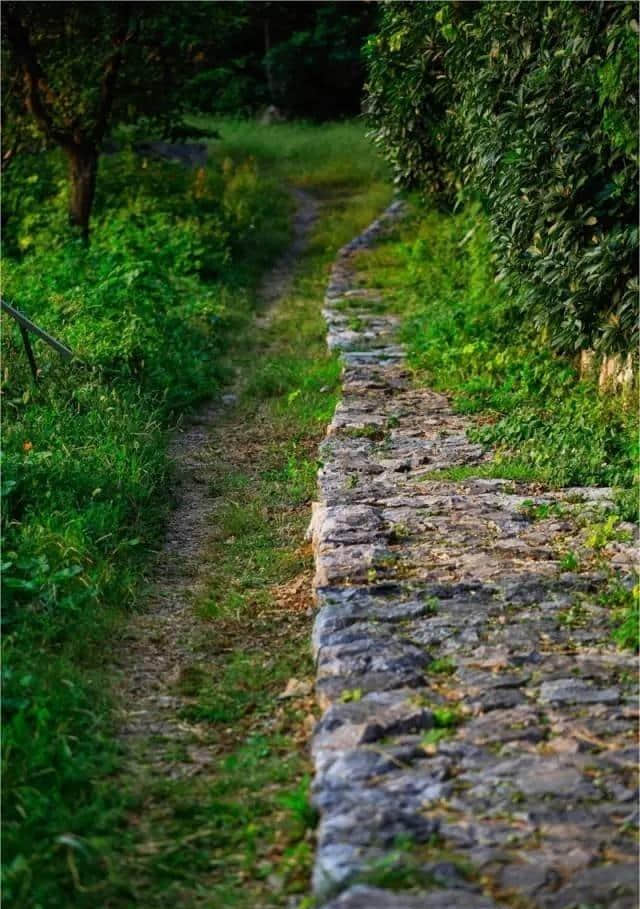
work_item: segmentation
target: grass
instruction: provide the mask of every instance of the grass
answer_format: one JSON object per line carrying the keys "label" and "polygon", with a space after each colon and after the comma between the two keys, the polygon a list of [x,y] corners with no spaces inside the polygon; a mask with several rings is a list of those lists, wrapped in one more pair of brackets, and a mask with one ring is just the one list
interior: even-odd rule
{"label": "grass", "polygon": [[600,604],[611,609],[615,627],[613,636],[619,645],[628,649],[640,650],[640,584],[634,585],[631,589],[620,583],[618,579],[612,578],[599,600]]}
{"label": "grass", "polygon": [[[312,707],[312,697],[281,701],[279,697],[290,678],[311,678],[313,670],[308,650],[309,619],[306,613],[276,606],[273,592],[304,574],[308,585],[312,554],[301,544],[316,483],[316,448],[335,406],[339,375],[337,360],[328,355],[320,306],[328,267],[338,247],[371,220],[390,192],[382,183],[371,192],[337,201],[316,190],[326,203],[291,294],[260,337],[252,338],[235,360],[245,378],[230,432],[242,433],[232,453],[222,458],[214,484],[220,505],[208,556],[211,571],[207,591],[197,608],[208,634],[224,651],[209,673],[188,680],[194,701],[187,718],[207,723],[216,755],[216,766],[209,780],[180,787],[143,787],[137,798],[145,804],[162,804],[163,812],[154,814],[153,835],[165,843],[178,842],[190,830],[202,829],[202,838],[190,849],[188,866],[171,848],[159,847],[150,858],[137,859],[131,866],[125,856],[118,876],[135,885],[131,897],[150,906],[187,905],[251,907],[284,905],[294,894],[308,892],[315,815],[308,802],[308,761],[305,748],[304,721]],[[138,849],[147,854],[146,836],[139,837]]]}
{"label": "grass", "polygon": [[496,268],[484,215],[473,206],[453,215],[432,211],[414,213],[387,243],[361,257],[370,285],[382,287],[404,317],[403,335],[418,380],[451,394],[457,410],[478,417],[473,438],[496,448],[497,465],[482,465],[477,475],[536,480],[553,486],[606,485],[631,489],[638,458],[637,423],[632,396],[600,394],[594,381],[580,381],[570,359],[554,355],[544,340],[523,320],[515,305],[501,293],[500,284],[495,282]]}
{"label": "grass", "polygon": [[321,127],[305,122],[280,123],[268,128],[257,126],[252,121],[195,117],[193,123],[218,130],[222,138],[220,151],[224,155],[243,159],[249,156],[274,176],[321,194],[325,198],[342,194],[380,194],[380,185],[388,180],[386,167],[380,158],[374,155],[360,128],[349,122],[327,123]]}
{"label": "grass", "polygon": [[[127,154],[103,162],[91,249],[85,251],[67,232],[64,221],[62,163],[57,155],[22,159],[9,179],[4,257],[4,292],[45,328],[64,339],[85,362],[70,368],[38,346],[39,386],[33,386],[13,324],[4,330],[3,538],[4,893],[14,905],[68,905],[69,896],[84,901],[105,876],[104,852],[128,803],[128,796],[106,782],[119,763],[104,676],[105,646],[140,596],[144,569],[162,528],[167,498],[166,434],[178,413],[221,385],[225,370],[220,357],[228,340],[248,323],[255,284],[261,271],[287,240],[289,202],[283,190],[246,162],[226,167],[215,161],[206,172],[189,173],[173,166],[140,161]],[[230,237],[245,239],[243,251]]]}
{"label": "grass", "polygon": [[428,672],[431,674],[435,674],[450,675],[456,673],[456,665],[452,658],[445,656],[446,657],[437,658],[432,661],[431,662],[428,667]]}
{"label": "grass", "polygon": [[[131,905],[137,891],[144,905],[256,905],[256,891],[277,904],[304,885],[309,863],[306,761],[291,743],[301,720],[295,708],[276,708],[278,695],[290,675],[309,673],[306,652],[307,618],[260,619],[254,648],[247,641],[247,612],[257,607],[274,617],[271,589],[309,565],[299,545],[315,469],[314,446],[333,407],[337,369],[325,352],[319,308],[328,266],[337,248],[373,219],[391,195],[359,125],[317,127],[289,124],[268,128],[239,123],[220,124],[222,137],[205,172],[140,161],[127,153],[102,161],[92,247],[83,251],[64,231],[62,163],[55,156],[19,161],[6,192],[5,293],[80,354],[88,366],[68,369],[38,349],[42,381],[33,389],[12,327],[4,330],[5,471],[4,789],[5,793],[4,894],[14,906]],[[213,545],[220,556],[201,612],[203,623],[231,646],[214,681],[189,678],[200,714],[216,733],[229,721],[237,731],[216,761],[216,783],[205,792],[167,783],[164,793],[127,787],[114,775],[120,766],[106,677],[110,647],[128,612],[141,603],[143,573],[164,521],[168,471],[165,453],[167,432],[180,412],[221,387],[232,366],[250,373],[240,406],[247,421],[265,412],[269,429],[255,466],[215,478],[226,501]],[[288,309],[258,344],[250,325],[259,276],[286,241],[290,204],[281,181],[314,189],[326,202],[312,239]],[[144,813],[143,799],[166,806],[165,822],[152,834],[125,821]],[[267,640],[278,639],[278,659],[266,658]],[[277,716],[274,730],[259,725],[268,716]],[[282,887],[264,881],[279,874]]]}

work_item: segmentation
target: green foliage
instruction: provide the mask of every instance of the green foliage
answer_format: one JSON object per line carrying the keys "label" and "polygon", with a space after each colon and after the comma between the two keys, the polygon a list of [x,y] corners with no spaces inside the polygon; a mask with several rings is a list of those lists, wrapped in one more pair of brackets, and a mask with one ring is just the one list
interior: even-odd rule
{"label": "green foliage", "polygon": [[[165,430],[172,416],[218,387],[224,374],[222,354],[227,337],[249,319],[254,286],[261,270],[287,240],[289,199],[270,179],[258,175],[254,164],[225,161],[193,174],[171,165],[152,164],[126,156],[106,160],[94,245],[88,250],[59,228],[62,213],[56,203],[60,162],[54,155],[30,182],[33,160],[15,162],[6,230],[5,294],[54,335],[61,337],[85,362],[69,367],[36,341],[41,383],[33,387],[14,323],[4,329],[3,560],[5,807],[6,896],[23,906],[43,866],[57,868],[65,879],[65,857],[83,872],[82,886],[101,876],[100,842],[122,811],[123,797],[99,783],[118,760],[95,664],[120,610],[133,604],[149,549],[156,548],[166,503]],[[55,905],[56,883],[46,875],[37,890],[43,905]]]}
{"label": "green foliage", "polygon": [[636,123],[638,56],[636,9],[632,4],[521,3],[411,4],[385,4],[380,33],[369,42],[369,110],[376,142],[383,148],[402,184],[419,187],[444,202],[479,195],[489,214],[497,274],[518,304],[519,316],[540,329],[553,348],[566,352],[588,348],[606,351],[628,351],[636,348],[638,147]]}
{"label": "green foliage", "polygon": [[612,615],[615,625],[613,636],[620,646],[637,651],[640,650],[640,584],[636,583],[631,589],[621,583],[611,582],[606,592],[602,595],[600,602],[604,605],[612,608]]}
{"label": "green foliage", "polygon": [[563,505],[557,502],[551,503],[536,504],[530,500],[526,500],[522,503],[521,508],[530,521],[535,521],[544,520],[553,516],[562,516],[565,512]]}
{"label": "green foliage", "polygon": [[430,674],[453,675],[456,671],[456,665],[452,658],[445,656],[433,660],[429,665],[428,670]]}
{"label": "green foliage", "polygon": [[222,53],[205,55],[197,75],[186,87],[186,94],[192,104],[203,112],[238,116],[254,114],[261,106],[274,104],[288,115],[319,120],[360,113],[361,92],[365,73],[361,49],[364,39],[374,29],[377,12],[375,4],[344,2],[289,3],[276,1],[266,3],[236,3],[232,5],[239,21],[237,30],[229,34]]}
{"label": "green foliage", "polygon": [[[229,4],[194,2],[179,7],[169,2],[123,4],[97,1],[90,5],[73,2],[7,2],[3,8],[3,68],[7,125],[6,148],[33,149],[33,144],[100,141],[113,125],[136,122],[142,117],[168,131],[190,106],[185,84],[206,57],[212,59],[219,55],[243,21],[242,11]],[[38,66],[40,105],[27,104],[30,83],[22,78],[22,67],[34,73],[34,59]],[[32,54],[25,53],[24,38],[18,23],[22,23]],[[44,106],[45,116],[39,116],[39,107]]]}
{"label": "green foliage", "polygon": [[[265,64],[270,68],[274,85],[274,102],[295,115],[321,120],[333,117],[359,113],[364,71],[361,49],[364,39],[373,28],[377,10],[374,4],[321,2],[310,4],[275,3],[273,26],[281,36],[265,55]],[[292,19],[288,33],[284,33],[286,18]]]}
{"label": "green foliage", "polygon": [[435,729],[450,729],[459,725],[462,721],[462,717],[458,708],[454,706],[452,707],[436,707],[432,709],[434,725]]}
{"label": "green foliage", "polygon": [[374,129],[373,138],[391,165],[397,181],[408,188],[426,185],[435,197],[445,193],[455,179],[447,158],[446,116],[449,99],[444,89],[444,48],[437,23],[442,4],[398,2],[384,5],[379,29],[367,42],[365,53],[368,64],[368,81],[366,85],[366,110]]}
{"label": "green foliage", "polygon": [[388,197],[388,171],[382,158],[374,152],[362,132],[349,122],[327,123],[320,129],[312,124],[304,122],[281,123],[269,129],[246,120],[221,120],[216,118],[192,117],[194,123],[218,130],[223,137],[222,152],[233,157],[252,156],[275,177],[288,180],[296,186],[311,189],[323,197],[344,195],[350,197],[341,204],[338,198],[333,201],[321,231],[313,236],[311,241],[315,249],[333,248],[332,227],[342,232],[344,220],[348,218],[347,203],[353,204],[353,195],[357,194],[357,205],[366,204],[373,217]]}
{"label": "green foliage", "polygon": [[385,286],[401,302],[405,316],[404,334],[412,364],[426,380],[437,388],[452,392],[458,410],[485,415],[471,437],[498,448],[495,462],[441,472],[446,476],[461,479],[464,475],[509,477],[515,480],[541,479],[557,486],[596,484],[631,487],[638,454],[636,420],[630,402],[619,397],[600,395],[594,381],[580,381],[570,363],[541,346],[536,330],[519,318],[510,299],[493,279],[492,250],[486,218],[477,206],[471,206],[455,215],[432,212],[403,226],[402,235],[369,257],[373,283]]}
{"label": "green foliage", "polygon": [[69,219],[86,244],[94,202],[99,156],[114,125],[143,121],[146,128],[159,127],[167,137],[185,136],[181,118],[189,107],[184,85],[205,50],[211,54],[223,48],[228,35],[237,26],[238,18],[232,5],[192,2],[182,8],[170,3],[82,3],[9,2],[2,6],[2,82],[9,87],[3,100],[3,114],[8,126],[3,135],[3,167],[16,153],[56,146],[64,151],[69,165]]}

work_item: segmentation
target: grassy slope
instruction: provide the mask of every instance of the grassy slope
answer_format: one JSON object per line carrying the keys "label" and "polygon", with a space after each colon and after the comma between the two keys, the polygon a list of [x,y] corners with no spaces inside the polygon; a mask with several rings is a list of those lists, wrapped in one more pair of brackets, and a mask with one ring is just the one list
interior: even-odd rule
{"label": "grassy slope", "polygon": [[[224,520],[247,530],[245,517],[283,506],[283,494],[292,484],[299,513],[283,522],[252,520],[252,537],[236,535],[238,551],[221,546],[220,573],[212,579],[211,625],[234,638],[228,612],[252,601],[252,583],[265,598],[264,585],[286,581],[299,566],[298,546],[314,472],[311,451],[331,407],[331,395],[318,390],[335,384],[335,367],[326,362],[319,306],[327,266],[336,248],[375,215],[390,193],[358,127],[349,124],[320,129],[293,124],[270,129],[240,123],[220,125],[224,137],[205,176],[130,160],[105,161],[93,249],[87,254],[68,241],[57,243],[56,162],[43,176],[54,196],[49,222],[38,214],[48,194],[40,192],[17,222],[7,266],[7,291],[51,330],[57,331],[99,369],[66,372],[44,356],[41,389],[31,391],[19,348],[6,331],[6,459],[8,592],[13,596],[5,642],[5,896],[20,906],[130,905],[140,887],[145,904],[191,904],[199,887],[197,878],[187,896],[163,896],[171,879],[184,888],[192,866],[197,876],[218,849],[215,905],[253,904],[238,888],[269,874],[263,847],[258,869],[255,842],[275,832],[289,793],[292,842],[278,840],[271,852],[294,869],[280,872],[286,890],[304,879],[306,802],[303,759],[293,755],[291,768],[282,763],[282,728],[266,744],[260,739],[232,743],[220,765],[219,787],[209,795],[172,791],[160,795],[177,808],[168,814],[166,833],[176,843],[199,827],[201,809],[218,834],[181,850],[136,850],[136,836],[122,827],[125,814],[158,794],[124,790],[109,779],[120,760],[113,742],[103,673],[105,646],[137,600],[148,549],[161,529],[165,483],[164,432],[174,413],[220,385],[222,360],[253,370],[249,397],[241,403],[248,417],[263,407],[274,438],[249,476],[221,476],[221,488],[235,490]],[[287,315],[280,318],[268,351],[252,348],[249,321],[257,275],[283,244],[288,200],[278,183],[284,179],[325,195],[327,205]],[[217,684],[202,689],[202,710],[246,729],[240,718],[255,698],[260,716],[269,714],[287,673],[304,664],[304,636],[300,627],[271,666],[262,667],[240,639]],[[250,664],[256,674],[237,704],[230,692]],[[237,574],[246,562],[247,546],[258,568],[247,578]],[[256,800],[269,784],[275,788],[265,804],[263,822]],[[221,604],[216,590],[232,591]]]}
{"label": "grassy slope", "polygon": [[553,356],[542,340],[523,322],[519,311],[504,297],[494,279],[496,269],[484,217],[471,207],[455,216],[436,212],[415,213],[393,239],[368,257],[372,280],[387,288],[404,316],[404,336],[418,380],[451,393],[459,411],[480,416],[476,438],[498,447],[499,469],[520,478],[544,481],[556,486],[595,484],[631,488],[637,457],[636,421],[630,396],[600,395],[594,382],[579,381],[575,370],[566,359]]}

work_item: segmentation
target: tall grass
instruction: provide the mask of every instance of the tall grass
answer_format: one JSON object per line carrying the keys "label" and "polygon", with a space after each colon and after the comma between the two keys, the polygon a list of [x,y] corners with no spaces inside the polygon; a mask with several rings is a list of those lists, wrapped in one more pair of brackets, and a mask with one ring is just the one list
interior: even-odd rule
{"label": "tall grass", "polygon": [[388,169],[380,157],[373,152],[363,126],[352,122],[328,123],[321,127],[303,122],[278,123],[268,127],[247,120],[219,120],[212,118],[198,118],[198,124],[217,129],[221,137],[218,147],[218,154],[236,156],[252,156],[260,168],[299,187],[309,187],[324,194],[344,190],[352,193],[356,188],[368,189],[388,180]]}

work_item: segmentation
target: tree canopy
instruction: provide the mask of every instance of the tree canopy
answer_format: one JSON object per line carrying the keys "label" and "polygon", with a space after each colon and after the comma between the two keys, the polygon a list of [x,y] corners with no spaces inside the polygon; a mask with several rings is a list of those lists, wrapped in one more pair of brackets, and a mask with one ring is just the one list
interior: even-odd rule
{"label": "tree canopy", "polygon": [[242,21],[232,4],[205,3],[75,2],[10,2],[3,5],[4,75],[5,161],[17,150],[33,151],[45,145],[58,145],[68,157],[71,177],[70,220],[87,236],[95,186],[99,153],[105,139],[115,124],[138,122],[142,117],[165,132],[178,122],[190,103],[183,88],[202,60],[212,57],[224,45],[225,37]]}

